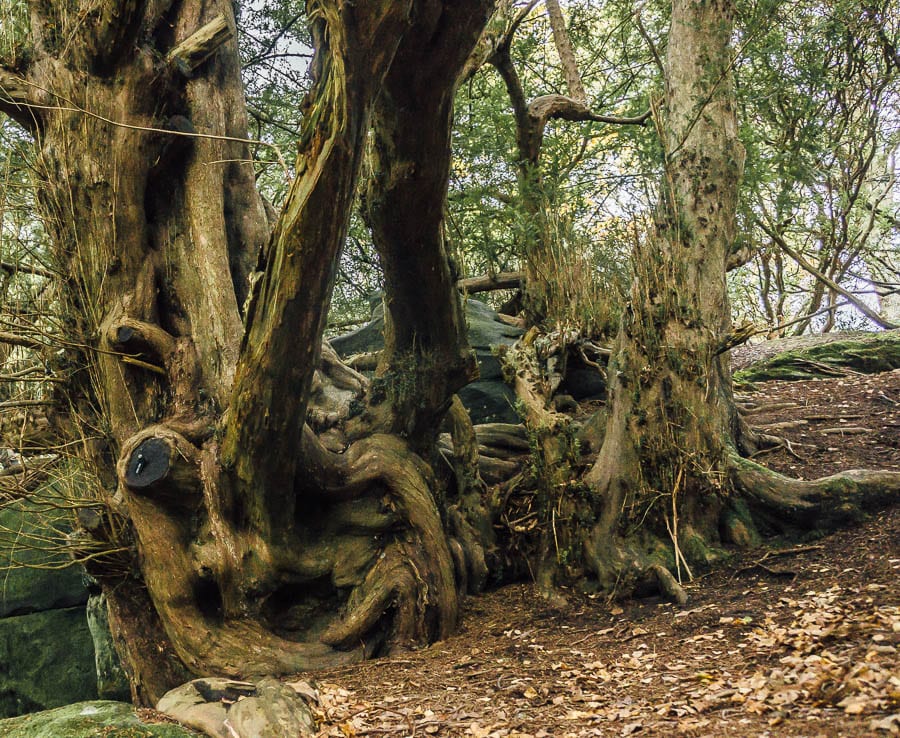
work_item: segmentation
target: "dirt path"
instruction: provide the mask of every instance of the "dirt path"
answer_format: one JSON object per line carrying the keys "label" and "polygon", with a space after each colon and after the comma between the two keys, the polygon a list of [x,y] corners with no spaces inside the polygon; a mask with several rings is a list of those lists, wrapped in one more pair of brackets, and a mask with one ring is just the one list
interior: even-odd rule
{"label": "dirt path", "polygon": [[[567,611],[549,610],[524,583],[469,600],[458,635],[424,650],[317,675],[323,736],[519,736],[760,736],[886,736],[900,733],[900,505],[876,514],[860,527],[782,550],[762,549],[746,553],[724,568],[686,585],[692,601],[684,608],[654,600],[617,602],[576,597]],[[802,383],[768,383],[743,400],[755,409],[750,419],[790,439],[792,449],[769,454],[761,460],[784,473],[811,476],[862,466],[900,469],[900,370],[886,374]],[[802,420],[807,422],[779,430],[771,424]]]}

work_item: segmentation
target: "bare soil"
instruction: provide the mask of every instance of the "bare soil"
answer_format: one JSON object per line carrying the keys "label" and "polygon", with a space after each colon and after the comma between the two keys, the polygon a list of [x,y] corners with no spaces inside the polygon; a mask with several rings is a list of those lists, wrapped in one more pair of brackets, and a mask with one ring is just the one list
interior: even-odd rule
{"label": "bare soil", "polygon": [[[618,601],[570,595],[570,605],[563,610],[549,608],[526,582],[467,600],[459,634],[430,648],[315,675],[321,736],[449,736],[543,738],[547,736],[808,736],[886,736],[900,732],[900,505],[873,513],[866,523],[818,540],[782,542],[736,555],[728,564],[685,585],[691,600],[684,608],[657,599]],[[806,382],[769,382],[741,400],[750,410],[750,422],[789,440],[790,446],[759,458],[782,473],[810,478],[849,468],[900,468],[900,370],[876,375]]]}

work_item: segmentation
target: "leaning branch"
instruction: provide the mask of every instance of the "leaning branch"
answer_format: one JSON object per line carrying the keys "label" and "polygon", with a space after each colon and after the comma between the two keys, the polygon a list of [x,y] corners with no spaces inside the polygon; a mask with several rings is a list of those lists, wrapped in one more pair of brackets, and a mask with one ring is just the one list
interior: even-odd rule
{"label": "leaning branch", "polygon": [[7,69],[0,67],[0,113],[4,113],[29,130],[36,128],[39,119],[36,110],[42,101],[38,98],[36,89],[21,76]]}
{"label": "leaning branch", "polygon": [[46,348],[46,344],[29,337],[5,331],[0,331],[0,343],[32,349],[41,349]]}
{"label": "leaning branch", "polygon": [[789,246],[781,235],[766,225],[761,220],[757,219],[757,223],[769,237],[773,239],[777,246],[789,256],[802,268],[830,289],[841,295],[868,318],[884,329],[892,329],[900,327],[899,325],[885,319],[850,292],[843,288],[812,265],[800,254]]}
{"label": "leaning branch", "polygon": [[545,3],[555,43],[565,75],[569,95],[574,99],[583,103],[587,103],[587,97],[577,63],[574,51],[566,27],[564,18],[558,0],[546,0]]}
{"label": "leaning branch", "polygon": [[167,56],[167,62],[186,78],[192,76],[193,72],[217,51],[219,47],[228,41],[233,35],[232,29],[224,15],[220,15],[198,30],[171,50]]}
{"label": "leaning branch", "polygon": [[4,261],[0,263],[0,269],[8,274],[12,275],[18,273],[24,273],[53,279],[59,275],[47,269],[27,264],[6,262]]}
{"label": "leaning branch", "polygon": [[458,280],[456,285],[459,290],[471,294],[506,289],[514,289],[523,287],[526,276],[524,270],[514,272],[503,272]]}
{"label": "leaning branch", "polygon": [[613,116],[600,114],[593,111],[584,104],[571,98],[558,94],[548,94],[535,99],[528,105],[529,115],[545,124],[549,119],[561,119],[571,121],[590,121],[618,125],[642,125],[652,116],[652,110],[648,110],[638,116],[630,117]]}

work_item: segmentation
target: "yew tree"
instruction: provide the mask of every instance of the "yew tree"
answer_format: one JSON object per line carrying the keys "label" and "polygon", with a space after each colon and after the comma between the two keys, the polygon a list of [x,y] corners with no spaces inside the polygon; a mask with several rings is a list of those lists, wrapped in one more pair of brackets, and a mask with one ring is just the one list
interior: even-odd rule
{"label": "yew tree", "polygon": [[598,516],[583,544],[587,569],[608,589],[653,583],[679,600],[685,596],[678,582],[722,557],[730,547],[753,545],[765,533],[822,530],[858,519],[868,508],[897,497],[900,473],[855,470],[814,481],[791,480],[751,461],[753,453],[778,440],[758,434],[742,419],[733,397],[728,350],[748,338],[747,328],[733,329],[725,279],[728,263],[736,250],[736,216],[745,152],[738,135],[733,70],[734,3],[729,0],[674,0],[665,60],[665,107],[656,120],[664,153],[664,177],[652,228],[636,245],[633,256],[634,278],[609,366],[609,391],[603,445],[585,480],[595,497],[592,510]]}
{"label": "yew tree", "polygon": [[[93,537],[134,545],[130,571],[96,564],[90,567],[107,592],[113,629],[138,699],[149,703],[192,673],[252,674],[293,672],[353,660],[398,644],[444,637],[457,623],[457,590],[451,551],[425,456],[453,393],[475,375],[440,228],[448,173],[451,109],[458,75],[491,12],[490,0],[439,2],[431,0],[308,0],[307,14],[316,48],[294,179],[282,212],[271,226],[255,185],[230,0],[56,1],[27,3],[26,33],[0,70],[0,109],[32,133],[39,171],[41,209],[51,233],[72,321],[72,346],[86,366],[80,385],[67,388],[85,461],[99,472],[106,514],[83,521]],[[385,269],[389,325],[388,345],[377,390],[321,346],[338,257],[370,134],[373,175],[367,181],[368,214]],[[352,407],[357,420],[342,431],[331,426]]]}

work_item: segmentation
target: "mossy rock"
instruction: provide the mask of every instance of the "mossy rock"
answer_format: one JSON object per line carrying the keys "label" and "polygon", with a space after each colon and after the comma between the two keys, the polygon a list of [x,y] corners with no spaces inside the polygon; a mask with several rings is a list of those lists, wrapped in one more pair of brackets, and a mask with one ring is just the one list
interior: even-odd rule
{"label": "mossy rock", "polygon": [[735,382],[748,383],[777,380],[782,381],[802,381],[827,377],[840,376],[850,371],[871,374],[900,369],[900,329],[866,336],[855,336],[846,340],[837,340],[787,351],[752,365],[735,373]]}
{"label": "mossy rock", "polygon": [[[515,396],[512,390],[503,382],[501,365],[494,351],[497,346],[513,344],[524,332],[499,320],[497,312],[481,301],[468,299],[465,306],[468,342],[475,353],[479,368],[479,379],[458,392],[461,400],[470,413],[473,423],[486,423],[497,422],[518,423],[520,419],[514,409]],[[354,331],[330,339],[330,344],[343,359],[355,354],[380,351],[384,346],[384,310],[383,305],[379,299],[375,304],[370,322]]]}
{"label": "mossy rock", "polygon": [[[0,717],[10,717],[97,697],[97,680],[93,642],[83,607],[74,607],[0,619]],[[6,735],[1,728],[0,735]]]}
{"label": "mossy rock", "polygon": [[199,734],[177,724],[145,722],[138,718],[132,706],[126,703],[110,701],[97,701],[72,704],[52,710],[0,721],[0,736],[7,738],[96,738],[101,735],[105,738],[196,738]]}
{"label": "mossy rock", "polygon": [[[53,539],[62,540],[71,529],[66,512],[26,500],[19,500],[0,507],[0,618],[86,604],[88,597],[88,591],[83,581],[81,568],[73,565],[63,550],[51,550]],[[46,550],[38,550],[29,544],[36,542]]]}
{"label": "mossy rock", "polygon": [[100,594],[91,596],[88,602],[86,613],[87,624],[93,640],[96,667],[98,696],[102,699],[113,700],[126,700],[130,698],[130,687],[114,645],[109,626],[106,595]]}

